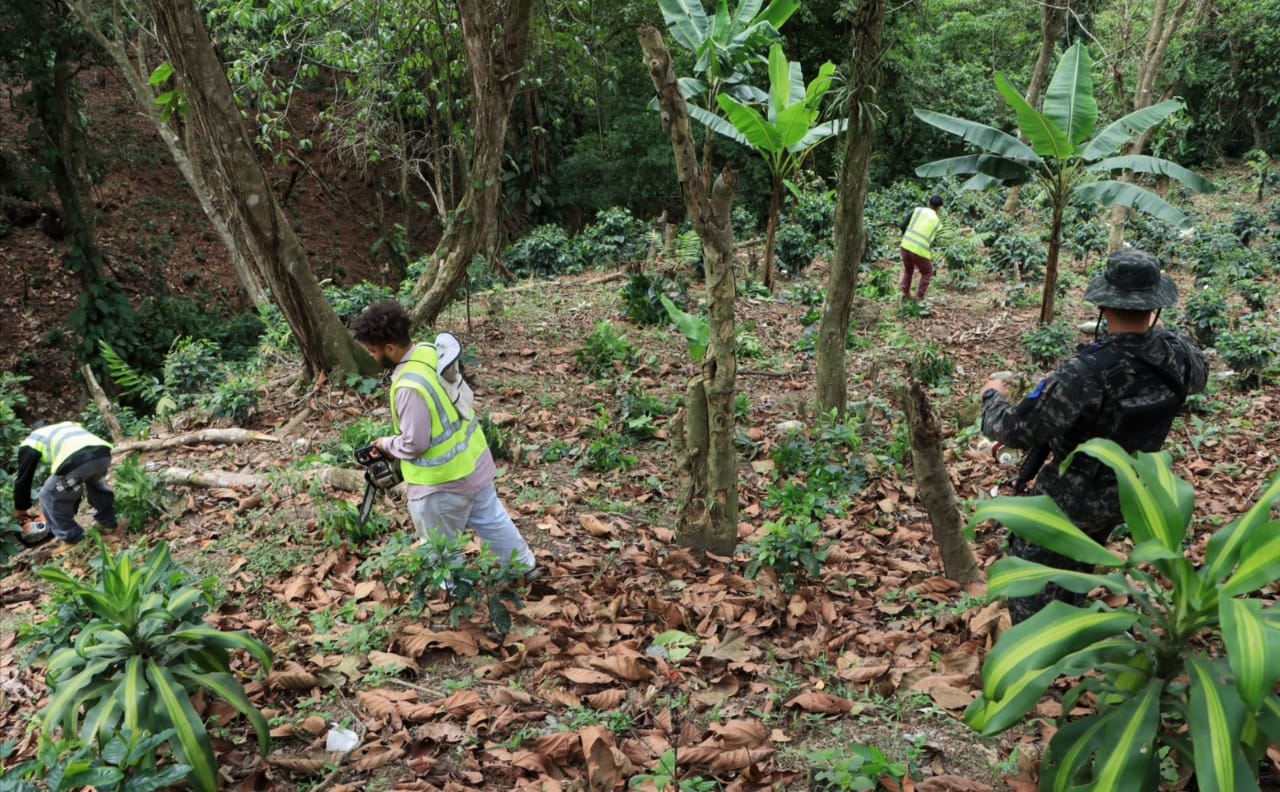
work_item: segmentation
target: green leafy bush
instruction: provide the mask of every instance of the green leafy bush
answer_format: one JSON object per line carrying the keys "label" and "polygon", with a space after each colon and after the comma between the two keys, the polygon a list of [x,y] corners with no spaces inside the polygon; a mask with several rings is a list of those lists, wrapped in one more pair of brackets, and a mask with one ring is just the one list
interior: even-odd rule
{"label": "green leafy bush", "polygon": [[1218,336],[1216,350],[1223,361],[1238,374],[1239,385],[1246,389],[1258,387],[1263,372],[1275,364],[1279,339],[1276,328],[1261,319],[1242,323],[1234,329],[1222,331]]}
{"label": "green leafy bush", "polygon": [[43,568],[39,575],[78,607],[76,623],[50,626],[49,630],[69,629],[69,641],[53,651],[45,666],[49,701],[40,714],[40,729],[49,740],[60,726],[64,735],[105,746],[122,726],[160,734],[173,730],[168,744],[181,762],[191,767],[190,784],[202,792],[216,792],[219,786],[216,762],[205,725],[190,701],[198,691],[208,699],[221,699],[247,718],[257,734],[260,752],[266,756],[270,742],[267,721],[251,703],[231,671],[231,651],[245,651],[269,672],[272,654],[262,643],[242,632],[221,632],[202,620],[214,601],[201,587],[186,585],[184,574],[173,565],[167,543],[162,542],[141,563],[129,549],[114,556],[99,539],[101,558],[93,578],[87,584],[54,567]]}
{"label": "green leafy bush", "polygon": [[[1273,479],[1254,506],[1201,545],[1189,535],[1194,509],[1194,488],[1173,474],[1169,455],[1140,453],[1132,458],[1111,441],[1094,439],[1077,449],[1116,471],[1123,514],[1134,543],[1127,555],[1099,544],[1074,527],[1047,496],[998,498],[980,503],[974,521],[997,520],[1016,535],[1102,572],[1068,571],[1014,557],[997,561],[988,571],[988,591],[995,597],[1025,597],[1038,593],[1049,583],[1082,595],[1098,588],[1128,599],[1116,607],[1098,599],[1080,608],[1058,601],[1002,634],[982,665],[983,693],[966,711],[964,721],[983,735],[995,735],[1021,722],[1059,677],[1071,680],[1072,687],[1061,700],[1062,713],[1071,713],[1087,700],[1095,707],[1091,715],[1061,718],[1041,765],[1041,788],[1124,792],[1158,787],[1162,757],[1193,773],[1198,790],[1259,790],[1258,769],[1270,745],[1280,741],[1280,698],[1274,690],[1280,678],[1280,628],[1270,611],[1270,599],[1251,596],[1280,579],[1280,533],[1268,529],[1272,505],[1280,496],[1280,478]],[[1197,569],[1185,548],[1203,547],[1203,565]]]}
{"label": "green leafy bush", "polygon": [[1037,276],[1043,272],[1047,258],[1047,248],[1039,239],[1031,235],[1017,232],[1000,235],[989,247],[989,261],[997,271],[1008,273],[1017,272],[1020,277]]}
{"label": "green leafy bush", "polygon": [[1041,325],[1025,333],[1023,337],[1023,344],[1035,363],[1046,368],[1055,366],[1074,352],[1074,343],[1078,332],[1072,324],[1062,319],[1045,325]]}
{"label": "green leafy bush", "polygon": [[584,463],[589,470],[602,473],[618,470],[625,472],[638,465],[638,458],[625,452],[630,446],[628,439],[618,434],[609,433],[592,442],[588,447],[583,457]]}
{"label": "green leafy bush", "polygon": [[167,494],[163,480],[147,471],[136,455],[131,455],[114,467],[115,510],[117,518],[124,521],[131,532],[143,532],[164,512],[163,503]]}
{"label": "green leafy bush", "polygon": [[515,458],[516,444],[513,432],[510,428],[493,423],[491,418],[487,413],[480,416],[480,427],[484,434],[491,453],[494,459],[498,461],[509,461]]}
{"label": "green leafy bush", "polygon": [[535,228],[526,236],[515,242],[506,252],[505,262],[514,274],[522,276],[538,275],[543,276],[572,273],[579,270],[579,262],[568,234],[559,225],[543,225]]}
{"label": "green leafy bush", "polygon": [[325,503],[317,514],[317,524],[329,545],[338,546],[347,543],[362,545],[391,532],[394,526],[385,514],[381,513],[375,508],[364,525],[360,524],[359,509],[356,505],[340,499],[313,498],[313,503]]}
{"label": "green leafy bush", "polygon": [[668,790],[674,787],[680,792],[713,792],[720,787],[716,781],[704,779],[700,776],[694,776],[681,779],[675,750],[667,750],[660,756],[656,765],[647,773],[641,773],[631,778],[628,784],[630,790],[650,785],[657,790]]}
{"label": "green leafy bush", "polygon": [[934,342],[928,342],[914,354],[908,366],[908,370],[911,378],[927,387],[937,387],[950,381],[955,369],[954,361],[947,355]]}
{"label": "green leafy bush", "polygon": [[342,454],[349,460],[356,449],[363,447],[382,437],[390,436],[394,433],[391,424],[368,416],[364,416],[343,427],[340,433],[342,444]]}
{"label": "green leafy bush", "polygon": [[1256,313],[1261,313],[1266,311],[1274,291],[1274,287],[1267,282],[1256,280],[1241,280],[1236,283],[1236,289],[1242,297],[1250,311]]}
{"label": "green leafy bush", "polygon": [[791,196],[789,214],[792,222],[802,227],[814,241],[820,254],[829,253],[834,233],[834,223],[836,208],[836,190],[817,189],[804,191]]}
{"label": "green leafy bush", "polygon": [[574,239],[575,255],[585,267],[604,267],[640,261],[646,257],[651,241],[651,232],[647,224],[636,218],[626,208],[612,207],[599,213],[594,223],[588,226]]}
{"label": "green leafy bush", "polygon": [[324,295],[342,322],[349,325],[352,321],[371,305],[378,302],[392,300],[395,296],[390,288],[371,283],[366,280],[345,288],[335,286],[330,284],[325,286],[323,290]]}
{"label": "green leafy bush", "polygon": [[780,520],[765,522],[766,533],[760,538],[749,543],[743,548],[750,557],[744,572],[746,579],[756,579],[763,568],[772,569],[776,574],[782,589],[793,592],[805,579],[815,581],[820,578],[823,565],[830,553],[829,543],[825,539],[820,524],[809,521]]}
{"label": "green leafy bush", "polygon": [[261,396],[261,384],[256,377],[245,375],[230,377],[218,386],[213,392],[202,397],[200,401],[202,407],[210,412],[211,417],[228,419],[232,424],[241,425],[247,423],[256,413]]}
{"label": "green leafy bush", "polygon": [[595,378],[607,378],[631,367],[637,362],[637,356],[634,348],[624,337],[617,334],[610,322],[600,320],[586,340],[583,346],[574,352],[575,361],[584,372]]}
{"label": "green leafy bush", "polygon": [[628,321],[641,326],[653,326],[665,324],[671,320],[661,300],[662,296],[668,291],[669,281],[660,277],[652,277],[643,273],[633,273],[620,293],[623,303],[623,314]]}
{"label": "green leafy bush", "polygon": [[[0,453],[4,454],[6,460],[16,456],[16,447],[30,433],[24,421],[19,418],[18,413],[27,403],[27,397],[22,388],[23,383],[29,381],[31,377],[7,371],[0,373]],[[5,464],[2,468],[9,469],[11,465]]]}
{"label": "green leafy bush", "polygon": [[809,772],[811,788],[816,792],[860,792],[879,789],[883,778],[889,778],[899,784],[908,774],[908,768],[903,764],[891,762],[878,747],[854,744],[807,754],[810,764]]}
{"label": "green leafy bush", "polygon": [[1229,326],[1230,320],[1226,296],[1217,288],[1198,288],[1187,296],[1181,307],[1181,323],[1188,334],[1202,346],[1209,347],[1215,344],[1218,334]]}
{"label": "green leafy bush", "polygon": [[798,274],[811,265],[814,260],[822,251],[817,239],[804,227],[795,223],[782,223],[777,227],[775,241],[775,258],[780,268],[793,275]]}
{"label": "green leafy bush", "polygon": [[[90,786],[101,792],[151,792],[176,786],[191,774],[191,766],[177,762],[158,763],[158,749],[173,738],[177,730],[169,729],[157,734],[125,727],[104,736],[99,745],[72,739],[42,741],[37,758],[11,766],[0,780],[0,792],[73,792]],[[6,758],[6,748],[12,748],[13,742],[0,746],[0,762]],[[39,787],[29,781],[40,781]]]}
{"label": "green leafy bush", "polygon": [[195,403],[199,394],[203,393],[225,376],[225,368],[221,360],[220,351],[215,343],[205,338],[195,339],[184,335],[175,339],[164,361],[163,370],[163,385],[165,393],[182,409]]}

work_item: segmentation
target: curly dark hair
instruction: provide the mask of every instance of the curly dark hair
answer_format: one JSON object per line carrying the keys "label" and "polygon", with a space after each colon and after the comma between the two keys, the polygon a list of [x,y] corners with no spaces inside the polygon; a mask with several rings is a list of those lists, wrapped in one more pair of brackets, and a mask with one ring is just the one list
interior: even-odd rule
{"label": "curly dark hair", "polygon": [[351,330],[354,337],[359,343],[380,346],[388,344],[407,346],[411,344],[411,332],[412,320],[402,305],[395,301],[384,301],[373,304],[353,321]]}

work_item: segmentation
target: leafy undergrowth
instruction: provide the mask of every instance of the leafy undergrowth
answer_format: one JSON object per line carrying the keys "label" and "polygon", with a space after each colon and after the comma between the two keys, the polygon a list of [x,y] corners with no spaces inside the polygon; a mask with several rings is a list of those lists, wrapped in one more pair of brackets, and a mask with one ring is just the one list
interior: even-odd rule
{"label": "leafy undergrowth", "polygon": [[[387,420],[384,393],[364,397],[339,389],[266,393],[255,429],[278,430],[304,408],[312,413],[282,444],[188,447],[144,454],[145,463],[266,475],[267,489],[192,488],[142,536],[108,536],[113,545],[166,539],[195,576],[216,576],[223,605],[206,620],[222,630],[248,630],[276,653],[272,674],[245,687],[272,724],[273,750],[263,762],[247,726],[228,705],[197,703],[206,718],[228,789],[486,789],[657,788],[672,765],[687,789],[835,789],[855,745],[872,745],[907,767],[913,779],[889,786],[933,790],[1032,789],[1042,730],[1039,722],[997,740],[979,741],[956,718],[978,692],[980,663],[1007,618],[999,603],[985,604],[982,584],[963,589],[944,578],[912,480],[904,427],[891,392],[909,360],[935,378],[936,406],[952,436],[949,464],[961,499],[980,499],[1013,471],[999,467],[975,437],[976,389],[992,369],[1015,369],[1028,384],[1039,376],[1020,339],[1034,325],[1035,307],[1010,308],[998,283],[965,294],[934,287],[931,316],[912,316],[885,298],[860,307],[869,328],[852,341],[844,491],[804,491],[821,466],[788,479],[796,439],[782,422],[802,420],[815,443],[824,424],[813,413],[814,364],[802,319],[826,281],[821,266],[769,299],[744,295],[738,318],[754,339],[757,356],[741,362],[741,539],[746,546],[798,509],[816,524],[828,551],[817,578],[744,577],[750,556],[703,557],[676,546],[671,522],[678,485],[666,443],[665,416],[694,369],[674,328],[632,326],[619,317],[618,284],[571,278],[490,298],[473,319],[454,313],[441,322],[476,354],[476,395],[505,447],[499,491],[549,575],[521,596],[510,633],[498,636],[483,608],[452,623],[449,602],[437,595],[419,609],[393,577],[364,565],[389,538],[350,544],[337,528],[359,494],[327,491],[305,474],[316,465],[350,466],[342,431],[370,418]],[[1211,522],[1238,514],[1273,468],[1263,440],[1276,424],[1279,403],[1270,388],[1241,394],[1223,389],[1204,401],[1170,439],[1180,474],[1196,482],[1198,513]],[[33,754],[38,736],[28,726],[43,702],[39,669],[21,669],[13,627],[37,616],[44,591],[32,572],[44,551],[24,553],[0,584],[9,601],[0,647],[0,740],[18,739],[16,758]],[[602,317],[635,348],[636,358],[601,379],[589,378],[575,355]],[[323,750],[330,722],[355,730],[361,747],[342,757]],[[1001,536],[981,530],[975,550],[984,566],[1000,556]],[[91,554],[78,548],[54,560],[78,575],[86,573]],[[410,531],[402,503],[380,502],[394,530]],[[1064,302],[1072,321],[1092,316],[1074,294]],[[1051,700],[1037,710],[1045,719],[1058,715]]]}

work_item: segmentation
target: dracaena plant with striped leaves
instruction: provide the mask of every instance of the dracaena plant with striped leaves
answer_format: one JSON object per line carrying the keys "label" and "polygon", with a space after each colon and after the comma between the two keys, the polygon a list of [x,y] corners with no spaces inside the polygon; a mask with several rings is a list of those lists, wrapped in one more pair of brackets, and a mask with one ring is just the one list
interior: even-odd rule
{"label": "dracaena plant with striped leaves", "polygon": [[189,585],[162,541],[144,560],[128,549],[115,556],[98,537],[101,556],[94,578],[84,583],[58,568],[46,567],[39,574],[59,589],[59,596],[80,605],[66,645],[51,651],[46,664],[47,705],[39,716],[44,739],[51,739],[60,726],[64,735],[76,735],[85,743],[106,743],[122,729],[160,734],[173,731],[168,743],[180,761],[191,768],[187,783],[201,792],[215,792],[218,785],[217,766],[205,725],[191,703],[191,696],[201,690],[207,697],[221,698],[246,717],[255,730],[263,755],[269,750],[269,730],[265,718],[249,700],[241,683],[231,673],[231,652],[244,651],[269,672],[272,655],[264,644],[242,632],[222,632],[202,621],[212,601],[200,586]]}
{"label": "dracaena plant with striped leaves", "polygon": [[1271,504],[1280,497],[1280,475],[1273,479],[1254,506],[1210,538],[1200,567],[1185,555],[1194,503],[1193,487],[1173,474],[1167,453],[1129,455],[1112,441],[1094,439],[1074,451],[1094,457],[1116,472],[1123,515],[1134,543],[1127,556],[1094,541],[1074,526],[1047,496],[997,498],[980,504],[974,521],[997,520],[1018,536],[1095,568],[1095,573],[1063,570],[1012,557],[998,561],[989,569],[989,592],[996,597],[1020,597],[1037,593],[1050,583],[1080,594],[1100,589],[1128,597],[1126,604],[1115,608],[1096,600],[1084,608],[1057,601],[1001,635],[982,668],[983,694],[966,710],[964,721],[983,735],[994,735],[1020,722],[1059,677],[1075,680],[1061,704],[1065,714],[1082,704],[1092,705],[1093,713],[1081,718],[1063,718],[1041,765],[1041,790],[1125,791],[1157,788],[1162,753],[1194,772],[1200,792],[1259,790],[1258,766],[1271,743],[1280,743],[1280,699],[1274,690],[1280,675],[1280,609],[1254,595],[1280,578],[1280,520],[1271,519]]}

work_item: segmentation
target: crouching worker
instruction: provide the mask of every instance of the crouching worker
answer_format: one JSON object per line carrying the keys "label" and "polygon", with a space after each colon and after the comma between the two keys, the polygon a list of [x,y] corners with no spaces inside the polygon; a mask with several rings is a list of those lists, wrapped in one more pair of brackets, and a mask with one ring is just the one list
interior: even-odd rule
{"label": "crouching worker", "polygon": [[394,435],[378,439],[375,444],[381,454],[400,460],[401,475],[408,486],[409,511],[417,534],[424,544],[438,533],[452,540],[468,526],[505,563],[513,562],[529,570],[526,576],[534,579],[535,556],[497,496],[495,481],[496,467],[477,416],[464,398],[455,403],[457,387],[450,389],[437,372],[441,354],[433,344],[411,342],[411,319],[400,303],[390,301],[373,304],[352,323],[353,336],[386,369],[393,369],[390,396]]}
{"label": "crouching worker", "polygon": [[84,531],[75,518],[82,495],[86,495],[94,512],[94,519],[104,530],[114,530],[117,526],[114,494],[105,480],[112,461],[110,444],[73,421],[48,425],[38,423],[18,448],[18,470],[14,486],[15,519],[21,524],[27,519],[32,505],[31,491],[37,468],[43,462],[52,471],[39,491],[39,502],[45,521],[54,536],[66,544],[76,544],[82,540]]}

